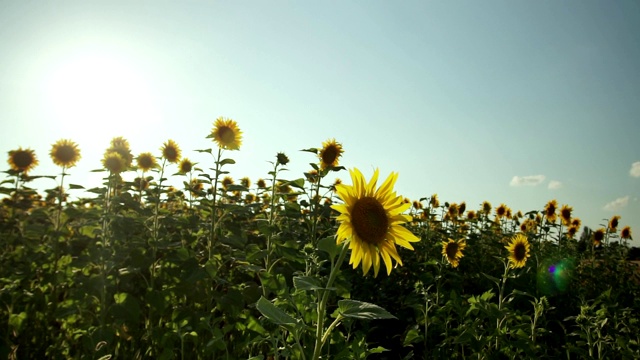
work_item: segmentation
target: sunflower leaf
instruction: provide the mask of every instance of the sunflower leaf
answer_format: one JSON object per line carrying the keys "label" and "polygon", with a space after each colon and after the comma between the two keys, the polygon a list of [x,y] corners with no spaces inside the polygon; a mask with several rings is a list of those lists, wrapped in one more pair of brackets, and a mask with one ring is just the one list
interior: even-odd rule
{"label": "sunflower leaf", "polygon": [[205,149],[195,150],[194,151],[202,153],[203,152],[211,154],[212,150],[210,147],[209,149]]}
{"label": "sunflower leaf", "polygon": [[397,319],[397,318],[381,307],[374,304],[359,301],[355,300],[346,299],[338,301],[339,312],[342,316],[352,318],[365,320],[384,319]]}
{"label": "sunflower leaf", "polygon": [[268,319],[272,322],[278,325],[294,324],[296,323],[295,319],[285,312],[273,304],[265,298],[261,296],[256,304],[256,308]]}
{"label": "sunflower leaf", "polygon": [[335,237],[331,236],[327,237],[326,237],[319,240],[317,245],[318,249],[328,253],[331,259],[335,258],[338,254],[340,249],[336,243]]}
{"label": "sunflower leaf", "polygon": [[221,166],[227,164],[234,164],[236,163],[235,160],[228,158],[226,159],[224,159],[219,162],[220,167]]}
{"label": "sunflower leaf", "polygon": [[307,149],[303,149],[299,151],[310,152],[316,154],[318,153],[318,149],[316,148],[311,148]]}
{"label": "sunflower leaf", "polygon": [[70,184],[69,187],[71,189],[85,189],[82,185],[72,184]]}
{"label": "sunflower leaf", "polygon": [[324,288],[320,286],[320,285],[317,279],[312,277],[306,276],[297,276],[293,278],[293,282],[294,286],[297,290],[319,290]]}

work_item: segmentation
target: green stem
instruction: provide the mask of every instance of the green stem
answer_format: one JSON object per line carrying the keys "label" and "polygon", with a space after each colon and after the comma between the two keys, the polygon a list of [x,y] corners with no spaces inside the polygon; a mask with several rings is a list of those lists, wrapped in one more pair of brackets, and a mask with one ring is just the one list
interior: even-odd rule
{"label": "green stem", "polygon": [[348,241],[345,241],[338,259],[334,264],[332,258],[332,268],[325,290],[318,290],[322,292],[322,298],[317,307],[317,322],[315,338],[315,346],[312,360],[318,360],[324,343],[323,339],[328,335],[333,328],[329,328],[323,336],[326,307],[330,290],[328,290],[333,284],[337,275],[340,270],[340,267],[346,256],[348,248]]}
{"label": "green stem", "polygon": [[213,190],[213,196],[211,208],[211,217],[210,232],[208,242],[208,254],[209,260],[212,258],[215,235],[217,216],[217,206],[216,202],[217,198],[217,190],[221,165],[220,165],[222,150],[222,148],[218,148],[218,153],[217,157],[215,161],[215,174]]}
{"label": "green stem", "polygon": [[274,163],[274,168],[272,178],[271,194],[270,203],[269,226],[270,230],[267,236],[267,242],[266,246],[267,248],[267,252],[265,260],[265,267],[269,272],[270,266],[271,242],[271,230],[273,225],[275,221],[276,210],[275,209],[276,189],[277,173],[278,162]]}

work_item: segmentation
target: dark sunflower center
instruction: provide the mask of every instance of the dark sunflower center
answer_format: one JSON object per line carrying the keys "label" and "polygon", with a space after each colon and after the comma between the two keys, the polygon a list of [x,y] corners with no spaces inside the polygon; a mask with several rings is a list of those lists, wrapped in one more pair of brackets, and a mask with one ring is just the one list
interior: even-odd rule
{"label": "dark sunflower center", "polygon": [[448,243],[446,247],[446,250],[447,258],[452,259],[454,259],[455,258],[458,251],[458,244],[454,242],[452,243]]}
{"label": "dark sunflower center", "polygon": [[336,146],[329,146],[324,149],[324,150],[321,155],[323,163],[328,165],[334,163],[338,155],[338,150]]}
{"label": "dark sunflower center", "polygon": [[141,158],[140,159],[140,166],[145,169],[147,169],[151,168],[153,163],[151,158],[146,156]]}
{"label": "dark sunflower center", "polygon": [[20,169],[25,169],[29,167],[33,162],[33,158],[32,155],[27,152],[18,152],[13,155],[13,163]]}
{"label": "dark sunflower center", "polygon": [[387,233],[389,222],[386,212],[382,204],[375,197],[363,197],[354,204],[351,215],[351,221],[354,229],[359,238],[368,243],[373,244],[378,244],[383,241]]}
{"label": "dark sunflower center", "polygon": [[517,261],[521,261],[525,259],[526,253],[526,248],[524,244],[522,244],[518,243],[520,244],[516,244],[514,248],[514,257]]}
{"label": "dark sunflower center", "polygon": [[56,154],[56,158],[60,161],[64,163],[67,163],[73,161],[75,157],[75,153],[74,149],[70,146],[62,146],[57,149]]}
{"label": "dark sunflower center", "polygon": [[175,148],[171,147],[166,147],[168,148],[165,148],[164,154],[167,160],[173,161],[173,160],[177,159],[177,151]]}
{"label": "dark sunflower center", "polygon": [[221,127],[218,132],[218,134],[223,144],[230,144],[234,142],[235,140],[235,133],[231,128],[227,127]]}

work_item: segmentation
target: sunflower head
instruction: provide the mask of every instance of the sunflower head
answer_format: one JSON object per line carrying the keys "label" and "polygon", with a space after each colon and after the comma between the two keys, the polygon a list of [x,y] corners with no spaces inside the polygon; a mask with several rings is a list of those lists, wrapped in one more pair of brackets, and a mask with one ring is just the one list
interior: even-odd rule
{"label": "sunflower head", "polygon": [[147,152],[138,155],[136,159],[138,168],[139,168],[144,172],[148,171],[153,168],[157,167],[157,163],[156,159],[151,153]]}
{"label": "sunflower head", "polygon": [[482,206],[482,212],[487,215],[489,215],[492,209],[492,207],[491,203],[487,201],[483,201]]}
{"label": "sunflower head", "polygon": [[455,203],[451,203],[448,208],[447,215],[448,215],[450,220],[454,221],[458,218],[459,212],[459,208],[457,204]]}
{"label": "sunflower head", "polygon": [[617,215],[614,215],[610,220],[608,225],[610,234],[611,233],[613,233],[617,232],[617,228],[619,224],[619,221],[621,217]]}
{"label": "sunflower head", "polygon": [[577,233],[579,228],[572,225],[568,228],[567,232],[567,236],[568,238],[573,239]]}
{"label": "sunflower head", "polygon": [[244,187],[248,189],[251,185],[251,181],[248,177],[244,177],[240,179],[240,184]]}
{"label": "sunflower head", "polygon": [[438,196],[437,194],[433,194],[430,198],[430,199],[429,203],[430,207],[434,209],[439,207],[440,205],[439,201]]}
{"label": "sunflower head", "polygon": [[113,151],[107,151],[103,157],[102,161],[104,168],[115,174],[121,173],[127,169],[127,165],[125,160],[119,152]]}
{"label": "sunflower head", "polygon": [[214,127],[211,133],[208,137],[212,139],[218,144],[218,148],[230,150],[239,150],[242,142],[242,133],[234,120],[221,117],[218,117],[214,123]]}
{"label": "sunflower head", "polygon": [[561,207],[560,212],[560,217],[563,225],[568,226],[572,225],[571,224],[571,216],[573,208],[565,204]]}
{"label": "sunflower head", "polygon": [[80,158],[80,152],[76,143],[70,140],[66,139],[62,139],[53,144],[50,152],[50,156],[56,165],[68,168],[75,166],[75,165]]}
{"label": "sunflower head", "polygon": [[221,185],[222,183],[222,187],[226,190],[232,185],[234,184],[234,182],[233,178],[229,176],[225,176],[222,180]]}
{"label": "sunflower head", "polygon": [[181,155],[181,151],[177,144],[171,139],[165,142],[161,148],[162,155],[168,162],[173,163],[177,163],[180,159]]}
{"label": "sunflower head", "polygon": [[509,258],[509,267],[513,269],[514,268],[521,268],[525,266],[527,260],[530,256],[530,245],[527,238],[524,234],[520,233],[515,235],[507,246],[505,246],[509,253],[508,260]]}
{"label": "sunflower head", "polygon": [[278,152],[276,156],[277,160],[277,164],[282,165],[286,165],[290,161],[288,157],[285,153],[281,152]]}
{"label": "sunflower head", "polygon": [[133,156],[131,152],[129,142],[122,137],[116,137],[111,140],[110,147],[105,152],[115,152],[119,153],[122,158],[125,162],[125,167],[128,168],[132,165],[133,160]]}
{"label": "sunflower head", "polygon": [[12,150],[8,152],[9,157],[7,162],[12,170],[26,174],[35,167],[38,163],[34,150],[30,149],[22,149],[21,147],[17,150]]}
{"label": "sunflower head", "polygon": [[466,243],[464,239],[456,241],[452,239],[448,239],[448,241],[442,241],[442,254],[452,266],[452,267],[456,268],[459,264],[460,259],[464,256],[462,251],[466,248]]}
{"label": "sunflower head", "polygon": [[343,149],[341,144],[336,142],[334,138],[326,141],[322,145],[324,146],[320,150],[318,154],[320,161],[320,165],[322,170],[329,168],[338,166],[340,156],[344,153]]}
{"label": "sunflower head", "polygon": [[557,202],[555,199],[550,201],[545,205],[544,212],[548,222],[553,223],[555,223],[556,219],[556,212],[558,207]]}
{"label": "sunflower head", "polygon": [[507,215],[507,211],[508,207],[504,204],[502,204],[496,208],[496,216],[499,218],[505,217]]}
{"label": "sunflower head", "polygon": [[183,174],[187,174],[191,172],[194,166],[194,164],[187,158],[185,158],[181,160],[179,166],[179,172]]}
{"label": "sunflower head", "polygon": [[467,218],[468,220],[472,220],[476,219],[477,216],[475,211],[473,210],[471,210],[467,212]]}
{"label": "sunflower head", "polygon": [[192,195],[196,196],[202,193],[204,186],[204,185],[199,179],[195,178],[190,181],[190,184],[189,189]]}
{"label": "sunflower head", "polygon": [[578,218],[573,218],[571,222],[571,226],[573,226],[577,228],[580,228],[581,224],[581,220]]}
{"label": "sunflower head", "polygon": [[266,187],[266,183],[264,179],[261,178],[257,180],[256,184],[259,189],[265,189]]}
{"label": "sunflower head", "polygon": [[136,177],[133,182],[133,188],[139,191],[142,190],[146,190],[149,186],[149,181],[145,178],[140,177]]}
{"label": "sunflower head", "polygon": [[463,215],[466,210],[466,204],[467,203],[463,202],[458,205],[458,213],[461,217]]}
{"label": "sunflower head", "polygon": [[355,270],[361,262],[365,276],[372,266],[376,277],[379,271],[381,257],[389,275],[393,267],[392,258],[398,264],[403,265],[395,245],[414,250],[410,243],[420,241],[417,237],[401,225],[412,220],[411,216],[403,214],[412,204],[404,203],[402,196],[397,196],[393,188],[397,178],[397,173],[391,173],[378,189],[377,184],[379,172],[377,168],[368,184],[360,171],[355,168],[349,171],[354,185],[336,184],[336,193],[344,203],[330,206],[341,214],[337,218],[340,225],[337,231],[336,238],[338,244],[350,239],[349,247],[351,251],[350,263]]}
{"label": "sunflower head", "polygon": [[631,229],[629,226],[625,226],[621,231],[620,236],[623,239],[628,239],[626,240],[632,239],[632,236]]}
{"label": "sunflower head", "polygon": [[601,245],[605,235],[606,230],[603,228],[601,228],[593,232],[593,242],[595,246],[599,246]]}

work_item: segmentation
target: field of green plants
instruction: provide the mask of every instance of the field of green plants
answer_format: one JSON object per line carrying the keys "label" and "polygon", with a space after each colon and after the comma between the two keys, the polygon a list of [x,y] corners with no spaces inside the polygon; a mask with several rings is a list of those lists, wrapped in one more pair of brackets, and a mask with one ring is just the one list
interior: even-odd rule
{"label": "field of green plants", "polygon": [[[448,203],[429,193],[413,201],[395,193],[394,185],[398,175],[385,168],[366,179],[354,164],[340,164],[343,145],[330,138],[317,148],[303,149],[309,154],[310,170],[300,175],[284,172],[290,159],[283,152],[266,159],[274,167],[261,179],[231,179],[234,152],[242,148],[242,131],[234,120],[218,118],[209,136],[213,148],[196,150],[210,155],[210,162],[195,164],[183,157],[179,145],[169,139],[157,153],[132,154],[125,138],[114,138],[98,166],[104,175],[103,186],[88,189],[67,180],[82,151],[71,139],[55,142],[47,159],[26,147],[9,151],[7,170],[0,186],[0,357],[12,359],[515,359],[527,358],[604,359],[640,359],[640,281],[637,266],[630,258],[631,228],[621,226],[617,215],[590,229],[572,216],[572,207],[551,201],[525,213],[511,210],[507,205]],[[60,186],[41,192],[33,188],[30,172],[42,161],[53,161],[62,171],[52,177]],[[178,178],[183,188],[167,185]],[[83,199],[73,195],[84,192],[92,195]]]}

